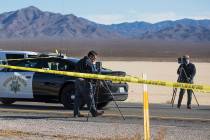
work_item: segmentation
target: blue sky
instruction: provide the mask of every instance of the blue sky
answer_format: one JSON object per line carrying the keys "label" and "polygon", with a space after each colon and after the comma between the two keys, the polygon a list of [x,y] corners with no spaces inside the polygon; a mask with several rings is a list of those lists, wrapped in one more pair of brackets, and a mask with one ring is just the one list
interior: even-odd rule
{"label": "blue sky", "polygon": [[140,21],[144,21],[153,23],[164,20],[173,20],[185,18],[202,19],[210,19],[210,0],[0,0],[0,13],[12,11],[33,5],[44,11],[48,11],[65,14],[73,14],[77,16],[86,18],[93,21],[100,23],[108,24],[126,22]]}

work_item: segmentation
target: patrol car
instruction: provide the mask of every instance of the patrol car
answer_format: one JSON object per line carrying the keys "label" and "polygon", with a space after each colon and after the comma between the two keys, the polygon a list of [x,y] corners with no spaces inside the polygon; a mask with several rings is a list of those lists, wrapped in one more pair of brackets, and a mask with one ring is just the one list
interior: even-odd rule
{"label": "patrol car", "polygon": [[[62,75],[43,73],[17,70],[5,68],[0,71],[0,99],[3,104],[9,105],[17,101],[27,101],[44,102],[55,103],[55,102],[63,104],[65,108],[71,109],[73,106],[73,102],[75,90],[74,86],[76,78],[68,76]],[[11,65],[24,67],[37,68],[49,70],[70,71],[75,71],[75,66],[79,59],[75,58],[48,57],[44,58],[27,59],[8,61],[8,64]],[[127,99],[128,95],[128,87],[127,83],[114,83],[110,81],[105,81],[108,87],[98,84],[97,94],[95,94],[95,100],[98,108],[102,108],[106,106],[109,102],[114,100],[117,101],[123,101]],[[120,72],[108,70],[103,68],[101,72],[103,74],[114,75],[125,76],[125,72]],[[81,107],[84,106],[84,101],[81,100]],[[109,91],[110,88],[111,94]]]}

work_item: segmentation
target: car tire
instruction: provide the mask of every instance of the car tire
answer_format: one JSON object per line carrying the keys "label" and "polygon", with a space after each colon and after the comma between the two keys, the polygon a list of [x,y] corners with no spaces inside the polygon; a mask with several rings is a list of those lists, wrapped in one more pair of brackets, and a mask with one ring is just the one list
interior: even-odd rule
{"label": "car tire", "polygon": [[100,109],[98,110],[102,109],[107,106],[109,102],[104,102],[100,103],[97,103],[97,109]]}
{"label": "car tire", "polygon": [[75,90],[73,85],[67,85],[69,86],[65,86],[62,91],[61,96],[61,102],[66,109],[73,109],[74,106],[72,96],[73,94],[74,96]]}
{"label": "car tire", "polygon": [[2,104],[6,105],[10,105],[14,103],[16,101],[14,99],[0,98],[0,100],[2,103]]}

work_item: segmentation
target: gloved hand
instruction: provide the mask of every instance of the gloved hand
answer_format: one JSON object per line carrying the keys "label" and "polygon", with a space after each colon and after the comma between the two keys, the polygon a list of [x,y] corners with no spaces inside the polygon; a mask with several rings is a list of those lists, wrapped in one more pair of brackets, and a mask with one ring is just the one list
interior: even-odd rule
{"label": "gloved hand", "polygon": [[187,78],[187,80],[189,83],[193,83],[193,79],[191,78]]}

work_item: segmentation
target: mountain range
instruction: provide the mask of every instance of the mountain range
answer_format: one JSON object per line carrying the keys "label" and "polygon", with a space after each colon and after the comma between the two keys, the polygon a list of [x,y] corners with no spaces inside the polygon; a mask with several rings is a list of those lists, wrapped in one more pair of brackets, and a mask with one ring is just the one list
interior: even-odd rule
{"label": "mountain range", "polygon": [[205,42],[210,42],[210,20],[202,20],[184,19],[173,21],[164,21],[152,24],[147,22],[139,22],[115,24],[108,25],[100,24],[91,21],[84,18],[78,17],[72,14],[66,15],[58,14],[60,13],[45,12],[33,6],[31,6],[15,11],[13,11],[0,14],[0,39],[54,39],[58,38],[71,39],[123,39],[146,40],[153,40],[182,41]]}

